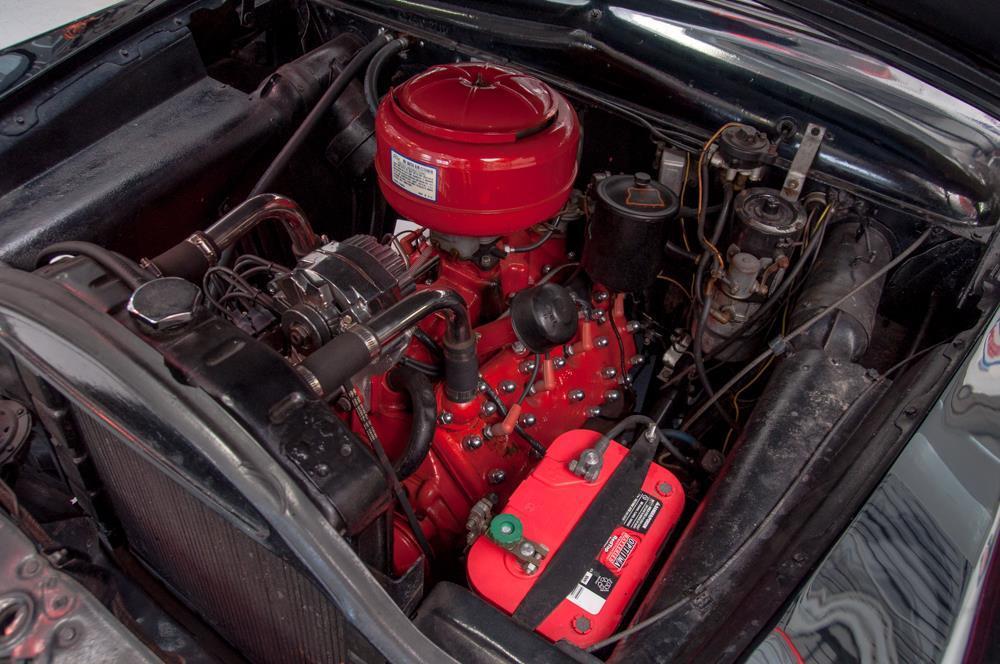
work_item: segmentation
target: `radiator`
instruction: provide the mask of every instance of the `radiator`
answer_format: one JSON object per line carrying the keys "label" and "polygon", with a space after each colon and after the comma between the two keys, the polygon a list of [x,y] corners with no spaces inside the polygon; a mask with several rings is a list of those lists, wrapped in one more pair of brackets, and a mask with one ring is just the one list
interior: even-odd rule
{"label": "radiator", "polygon": [[270,664],[284,662],[338,662],[358,659],[348,654],[345,644],[349,632],[351,643],[357,643],[360,637],[315,585],[297,569],[239,530],[198,498],[107,431],[98,420],[78,411],[76,418],[85,443],[133,552],[226,640],[251,661]]}

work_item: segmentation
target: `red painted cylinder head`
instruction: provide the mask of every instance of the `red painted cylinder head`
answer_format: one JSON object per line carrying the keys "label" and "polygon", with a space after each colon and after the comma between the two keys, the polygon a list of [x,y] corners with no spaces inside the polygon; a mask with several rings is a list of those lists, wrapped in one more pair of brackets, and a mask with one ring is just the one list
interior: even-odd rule
{"label": "red painted cylinder head", "polygon": [[440,233],[481,237],[510,234],[555,216],[568,198],[576,175],[580,129],[575,111],[563,96],[535,77],[486,63],[436,65],[389,91],[376,113],[376,168],[379,185],[389,205],[406,218]]}

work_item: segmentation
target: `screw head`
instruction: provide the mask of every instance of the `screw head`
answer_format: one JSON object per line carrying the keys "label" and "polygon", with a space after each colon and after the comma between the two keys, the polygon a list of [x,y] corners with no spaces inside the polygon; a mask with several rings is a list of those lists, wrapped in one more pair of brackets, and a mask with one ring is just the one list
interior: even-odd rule
{"label": "screw head", "polygon": [[595,346],[599,348],[604,348],[609,345],[609,341],[607,338],[602,336],[595,339],[594,342]]}
{"label": "screw head", "polygon": [[439,423],[446,425],[453,423],[454,418],[453,414],[448,411],[442,411],[439,417]]}
{"label": "screw head", "polygon": [[590,632],[592,628],[590,619],[585,616],[579,615],[573,619],[572,626],[575,632],[582,635]]}
{"label": "screw head", "polygon": [[483,443],[483,438],[476,434],[470,434],[463,439],[463,446],[468,450],[473,451],[482,447]]}
{"label": "screw head", "polygon": [[590,418],[596,418],[601,416],[602,412],[600,406],[595,406],[587,409],[586,415]]}
{"label": "screw head", "polygon": [[598,303],[604,302],[608,300],[610,296],[608,291],[602,290],[598,290],[593,293],[593,300]]}
{"label": "screw head", "polygon": [[616,378],[618,373],[617,368],[609,366],[605,367],[601,370],[601,374],[603,378],[608,380]]}
{"label": "screw head", "polygon": [[487,479],[489,483],[494,485],[502,483],[506,478],[506,474],[504,470],[498,468],[490,470],[487,476]]}
{"label": "screw head", "polygon": [[514,341],[511,346],[512,351],[517,355],[522,355],[527,353],[527,348],[523,342],[519,341]]}
{"label": "screw head", "polygon": [[585,394],[584,390],[577,388],[570,390],[567,394],[567,399],[572,402],[576,402],[581,401],[585,398]]}
{"label": "screw head", "polygon": [[485,401],[481,407],[481,414],[483,417],[487,417],[491,416],[496,413],[497,407],[495,403],[491,401]]}
{"label": "screw head", "polygon": [[615,402],[621,399],[622,393],[618,390],[607,390],[604,394],[604,401],[610,403]]}
{"label": "screw head", "polygon": [[671,485],[666,482],[660,482],[657,486],[657,491],[660,495],[667,496],[671,494],[673,490]]}
{"label": "screw head", "polygon": [[530,427],[536,424],[537,419],[535,415],[530,413],[523,413],[519,419],[520,424],[525,427]]}
{"label": "screw head", "polygon": [[508,393],[512,393],[518,388],[515,382],[511,380],[503,380],[499,386],[502,392]]}
{"label": "screw head", "polygon": [[628,321],[626,324],[626,331],[630,333],[634,333],[638,331],[641,327],[640,321]]}
{"label": "screw head", "polygon": [[519,546],[518,550],[520,554],[525,557],[529,557],[535,554],[535,548],[532,543],[527,541],[523,541]]}
{"label": "screw head", "polygon": [[552,359],[554,368],[558,369],[562,369],[566,366],[567,362],[566,358],[560,356]]}

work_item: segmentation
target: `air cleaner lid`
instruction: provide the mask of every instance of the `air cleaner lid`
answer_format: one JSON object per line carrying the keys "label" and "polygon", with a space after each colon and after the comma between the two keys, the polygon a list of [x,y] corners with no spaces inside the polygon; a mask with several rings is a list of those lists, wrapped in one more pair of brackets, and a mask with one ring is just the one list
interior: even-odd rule
{"label": "air cleaner lid", "polygon": [[556,104],[553,92],[546,84],[534,77],[490,64],[468,63],[459,65],[443,65],[432,67],[393,90],[392,100],[402,120],[417,130],[435,137],[473,143],[495,143],[512,142],[545,128],[556,116]]}

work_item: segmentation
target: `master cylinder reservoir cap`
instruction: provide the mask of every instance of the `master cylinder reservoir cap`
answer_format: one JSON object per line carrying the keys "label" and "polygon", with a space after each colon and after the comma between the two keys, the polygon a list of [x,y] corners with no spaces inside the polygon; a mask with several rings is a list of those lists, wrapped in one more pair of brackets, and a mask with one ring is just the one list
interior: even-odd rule
{"label": "master cylinder reservoir cap", "polygon": [[506,235],[554,217],[568,198],[576,175],[580,132],[576,113],[563,96],[539,79],[515,70],[486,63],[462,63],[433,66],[393,89],[384,99],[376,114],[376,168],[380,188],[391,207],[409,219],[438,232],[452,235],[482,237]]}

